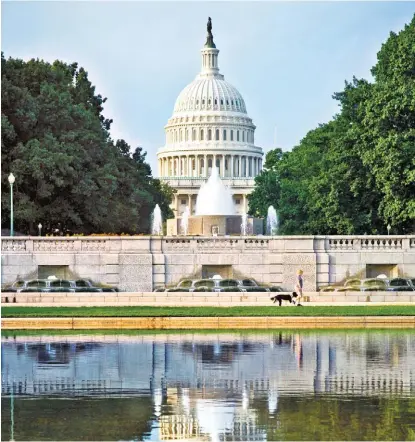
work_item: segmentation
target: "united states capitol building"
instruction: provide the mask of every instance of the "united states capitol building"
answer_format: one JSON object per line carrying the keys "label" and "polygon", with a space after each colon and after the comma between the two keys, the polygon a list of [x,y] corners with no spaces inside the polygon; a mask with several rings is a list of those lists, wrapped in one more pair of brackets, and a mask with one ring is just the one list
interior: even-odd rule
{"label": "united states capitol building", "polygon": [[194,214],[197,194],[202,183],[206,181],[214,165],[218,168],[222,180],[231,190],[236,213],[243,213],[248,211],[247,196],[254,189],[254,179],[262,170],[263,149],[255,145],[255,126],[248,114],[244,99],[238,90],[225,80],[224,76],[219,72],[218,51],[213,39],[211,19],[209,18],[207,29],[207,40],[201,52],[202,58],[202,70],[191,83],[184,88],[177,98],[172,116],[165,127],[166,139],[165,145],[158,152],[158,172],[161,179],[177,190],[171,206],[177,216],[181,216],[187,206],[189,206],[190,214]]}

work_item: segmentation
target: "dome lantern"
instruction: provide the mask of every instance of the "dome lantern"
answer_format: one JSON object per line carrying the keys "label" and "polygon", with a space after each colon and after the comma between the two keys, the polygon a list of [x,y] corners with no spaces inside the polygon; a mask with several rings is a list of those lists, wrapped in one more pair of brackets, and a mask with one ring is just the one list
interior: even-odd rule
{"label": "dome lantern", "polygon": [[206,42],[203,49],[201,50],[202,56],[202,70],[198,77],[214,77],[222,79],[225,77],[219,74],[218,58],[219,50],[217,49],[213,39],[211,17],[208,18],[207,29],[208,33]]}

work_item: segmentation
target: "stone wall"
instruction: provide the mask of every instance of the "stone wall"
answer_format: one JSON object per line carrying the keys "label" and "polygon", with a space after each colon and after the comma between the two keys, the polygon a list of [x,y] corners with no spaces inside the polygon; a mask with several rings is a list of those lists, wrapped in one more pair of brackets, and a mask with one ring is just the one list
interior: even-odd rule
{"label": "stone wall", "polygon": [[389,272],[391,276],[415,276],[415,236],[310,236],[270,237],[262,236],[240,237],[172,237],[139,236],[135,237],[10,237],[2,238],[2,283],[10,283],[19,278],[35,278],[49,270],[55,272],[60,265],[65,274],[73,277],[90,278],[96,281],[116,285],[123,291],[150,291],[157,286],[176,284],[180,279],[188,277],[202,278],[204,266],[208,266],[210,272],[216,265],[219,273],[224,269],[234,277],[253,277],[260,283],[278,285],[287,290],[292,290],[296,271],[301,268],[304,272],[305,291],[314,291],[317,287],[331,283],[337,283],[354,276],[362,278],[372,276],[378,272]]}

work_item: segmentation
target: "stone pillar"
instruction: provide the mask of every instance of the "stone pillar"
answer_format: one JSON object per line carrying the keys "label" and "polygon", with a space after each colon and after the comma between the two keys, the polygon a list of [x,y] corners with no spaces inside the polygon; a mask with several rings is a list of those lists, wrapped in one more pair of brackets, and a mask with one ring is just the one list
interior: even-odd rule
{"label": "stone pillar", "polygon": [[248,177],[248,156],[245,156],[245,177]]}
{"label": "stone pillar", "polygon": [[190,193],[188,196],[188,202],[189,212],[191,216],[192,214],[192,196]]}
{"label": "stone pillar", "polygon": [[214,153],[213,157],[212,170],[214,166],[215,167],[216,167],[217,157],[216,153],[215,155]]}
{"label": "stone pillar", "polygon": [[207,177],[208,175],[208,167],[207,160],[207,156],[205,153],[204,158],[204,176]]}
{"label": "stone pillar", "polygon": [[246,213],[247,213],[246,204],[246,195],[244,194],[242,195],[243,199],[243,212]]}
{"label": "stone pillar", "polygon": [[175,197],[174,204],[175,217],[177,217],[179,215],[178,206],[178,195],[176,194],[173,196]]}
{"label": "stone pillar", "polygon": [[188,154],[186,157],[187,159],[186,174],[187,177],[191,177],[190,166],[190,158]]}

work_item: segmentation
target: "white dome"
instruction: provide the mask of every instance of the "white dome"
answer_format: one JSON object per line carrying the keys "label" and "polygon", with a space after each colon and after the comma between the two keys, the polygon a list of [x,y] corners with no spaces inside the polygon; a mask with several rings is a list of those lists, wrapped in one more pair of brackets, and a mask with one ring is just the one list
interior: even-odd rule
{"label": "white dome", "polygon": [[239,112],[245,114],[247,113],[245,103],[241,95],[237,89],[225,80],[215,77],[208,78],[197,78],[182,90],[177,99],[174,108],[174,113],[193,111],[224,111]]}

